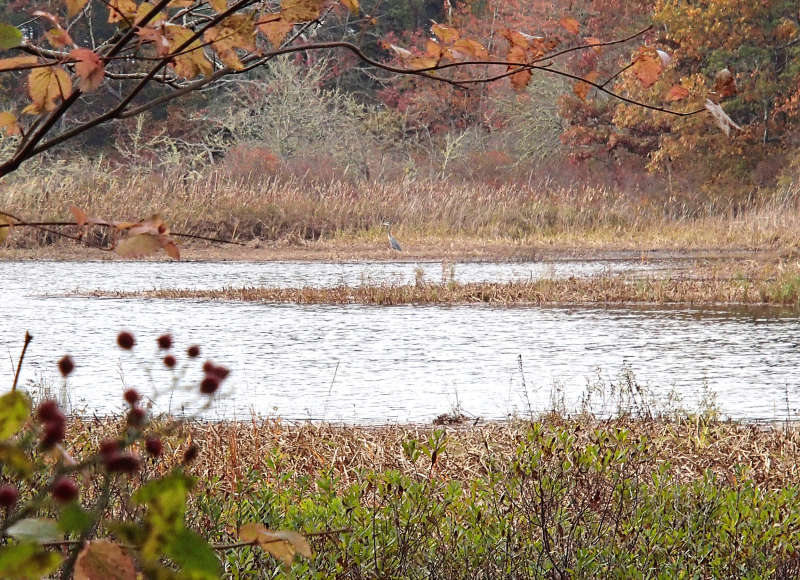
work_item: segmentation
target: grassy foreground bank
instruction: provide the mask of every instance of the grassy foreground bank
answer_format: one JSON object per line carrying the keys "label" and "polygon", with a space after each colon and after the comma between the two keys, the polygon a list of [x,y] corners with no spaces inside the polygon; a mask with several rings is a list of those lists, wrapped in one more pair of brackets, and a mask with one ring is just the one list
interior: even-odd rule
{"label": "grassy foreground bank", "polygon": [[[256,520],[274,529],[292,529],[307,533],[346,530],[311,538],[314,558],[295,561],[290,578],[505,578],[614,577],[637,578],[711,577],[786,578],[800,574],[800,487],[797,483],[800,435],[798,428],[762,428],[699,417],[668,422],[649,419],[599,421],[590,417],[565,418],[551,414],[540,421],[464,427],[393,426],[369,428],[260,421],[229,423],[189,422],[164,440],[165,455],[177,464],[189,440],[200,445],[201,453],[189,469],[199,478],[187,514],[188,525],[215,543],[232,542],[240,524]],[[281,566],[258,549],[219,550],[228,578],[283,578]],[[119,427],[110,421],[72,419],[68,436],[76,455],[93,450]],[[171,467],[166,462],[144,470],[150,477]],[[118,497],[112,510],[132,509],[124,497]]]}

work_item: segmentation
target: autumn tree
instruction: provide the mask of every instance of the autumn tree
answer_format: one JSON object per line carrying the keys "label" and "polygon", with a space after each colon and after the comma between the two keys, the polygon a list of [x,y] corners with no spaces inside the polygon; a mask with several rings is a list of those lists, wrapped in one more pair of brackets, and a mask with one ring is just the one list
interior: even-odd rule
{"label": "autumn tree", "polygon": [[[17,139],[12,153],[0,163],[0,178],[13,172],[29,159],[70,142],[98,128],[155,110],[215,86],[228,77],[244,76],[282,54],[312,54],[318,51],[348,52],[362,64],[389,74],[418,78],[450,87],[468,107],[481,88],[508,78],[517,91],[525,88],[534,74],[555,75],[575,84],[576,93],[586,93],[587,87],[640,108],[679,115],[694,115],[697,111],[675,111],[632,98],[609,88],[609,80],[592,73],[583,76],[571,72],[560,64],[575,55],[636,42],[642,32],[615,41],[583,36],[580,22],[569,14],[557,20],[559,33],[532,34],[493,22],[489,40],[472,37],[468,26],[463,30],[451,24],[433,22],[425,43],[407,48],[382,38],[382,49],[394,56],[394,61],[378,60],[366,54],[357,44],[343,40],[318,40],[327,23],[357,16],[367,25],[376,16],[364,13],[357,0],[285,0],[278,2],[259,0],[162,0],[140,3],[133,0],[62,0],[51,2],[51,10],[33,10],[30,21],[0,24],[0,49],[10,53],[0,60],[0,76],[12,79],[12,86],[25,87],[28,99],[14,110],[0,111],[0,128]],[[162,248],[177,258],[178,252],[167,226],[157,217],[139,222],[119,223],[92,218],[74,207],[72,224],[81,228],[76,238],[92,227],[112,229],[114,247],[125,256],[138,256]],[[643,85],[651,86],[662,70],[652,62],[653,49],[639,49],[627,66]],[[1,230],[5,236],[12,225],[29,225],[7,208]],[[105,21],[102,27],[93,26],[99,17]]]}
{"label": "autumn tree", "polygon": [[689,188],[701,187],[707,193],[729,199],[732,193],[773,185],[785,167],[798,162],[796,144],[798,88],[800,77],[800,40],[796,2],[774,1],[769,2],[660,0],[653,8],[652,19],[655,25],[648,40],[653,51],[638,54],[652,63],[649,77],[645,69],[626,71],[614,81],[615,90],[648,102],[694,109],[704,107],[713,114],[684,117],[644,114],[638,106],[610,101],[591,91],[587,99],[565,99],[563,113],[572,123],[566,134],[579,159],[618,158],[623,153],[638,157],[644,167],[668,177],[671,183]]}

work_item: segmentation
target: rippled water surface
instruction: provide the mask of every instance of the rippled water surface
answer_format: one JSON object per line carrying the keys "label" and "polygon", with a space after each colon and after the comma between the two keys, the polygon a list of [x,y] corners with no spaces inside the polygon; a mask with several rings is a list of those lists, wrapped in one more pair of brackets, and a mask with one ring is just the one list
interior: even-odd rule
{"label": "rippled water surface", "polygon": [[[73,407],[106,410],[120,409],[120,393],[126,385],[157,394],[157,408],[190,411],[197,397],[171,388],[172,376],[160,365],[154,337],[171,331],[180,350],[193,343],[201,344],[205,355],[232,368],[232,374],[210,415],[245,418],[252,413],[362,423],[426,421],[459,405],[464,412],[487,419],[543,410],[562,395],[568,407],[576,407],[588,384],[618,382],[630,369],[637,380],[663,397],[677,393],[689,409],[697,404],[703,386],[716,393],[722,412],[735,418],[781,419],[786,416],[787,392],[791,409],[800,406],[796,370],[800,362],[800,321],[795,315],[764,310],[708,311],[673,309],[502,308],[462,306],[305,306],[223,302],[101,299],[50,297],[77,289],[217,288],[227,286],[302,286],[414,281],[416,264],[215,263],[53,262],[2,262],[0,268],[3,281],[0,371],[9,383],[26,328],[34,336],[20,382],[27,386],[44,385],[68,398]],[[657,268],[653,264],[566,262],[546,264],[455,264],[453,274],[458,281],[506,280]],[[56,360],[69,352],[78,366],[65,391],[55,368]],[[134,331],[139,342],[133,354],[115,348],[115,336],[122,327]],[[427,280],[440,280],[442,264],[421,264]],[[200,374],[194,366],[181,373],[181,384],[195,384]]]}

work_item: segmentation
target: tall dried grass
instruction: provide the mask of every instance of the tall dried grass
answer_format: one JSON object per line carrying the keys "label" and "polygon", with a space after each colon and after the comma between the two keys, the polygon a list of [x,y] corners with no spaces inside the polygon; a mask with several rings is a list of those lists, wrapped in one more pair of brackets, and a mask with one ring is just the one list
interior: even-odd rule
{"label": "tall dried grass", "polygon": [[[70,204],[84,208],[89,214],[110,219],[133,219],[161,212],[174,231],[244,240],[297,240],[377,238],[381,221],[392,221],[396,235],[410,244],[419,239],[549,240],[567,244],[585,243],[707,247],[739,247],[792,246],[800,242],[800,186],[795,185],[778,192],[755,195],[745,201],[625,193],[604,188],[577,185],[571,188],[555,187],[547,180],[493,185],[477,182],[456,182],[413,179],[376,183],[332,179],[322,181],[285,174],[234,177],[217,171],[193,180],[176,175],[141,175],[112,172],[103,164],[86,168],[67,167],[49,174],[37,174],[25,181],[0,184],[0,207],[30,219],[66,219]],[[20,247],[52,240],[18,233],[10,239]]]}
{"label": "tall dried grass", "polygon": [[[240,493],[245,473],[253,469],[261,474],[260,484],[285,482],[285,475],[314,478],[331,472],[345,487],[361,478],[365,469],[383,472],[394,470],[409,474],[434,475],[437,479],[466,481],[486,476],[488,461],[511,462],[530,425],[524,421],[485,424],[480,426],[450,426],[445,429],[447,440],[446,450],[439,456],[432,472],[430,461],[412,462],[404,452],[403,443],[412,439],[425,441],[437,427],[418,425],[393,425],[378,427],[362,427],[307,423],[295,424],[278,420],[253,419],[239,422],[189,422],[164,440],[166,461],[159,463],[157,469],[164,473],[180,462],[188,441],[200,445],[201,451],[191,470],[203,480],[218,482],[217,491],[227,494]],[[567,419],[555,413],[542,418],[545,430],[570,429],[579,447],[589,444],[596,430],[628,429],[631,440],[645,439],[650,442],[652,453],[647,459],[648,468],[654,471],[667,462],[675,475],[684,482],[699,478],[708,470],[727,477],[738,467],[745,466],[755,482],[767,488],[777,489],[797,480],[800,455],[800,431],[797,427],[781,428],[714,421],[699,416],[672,421],[633,419],[598,420],[588,415]],[[73,442],[75,455],[95,449],[102,439],[113,435],[119,425],[112,420],[74,418],[70,420],[68,441]]]}

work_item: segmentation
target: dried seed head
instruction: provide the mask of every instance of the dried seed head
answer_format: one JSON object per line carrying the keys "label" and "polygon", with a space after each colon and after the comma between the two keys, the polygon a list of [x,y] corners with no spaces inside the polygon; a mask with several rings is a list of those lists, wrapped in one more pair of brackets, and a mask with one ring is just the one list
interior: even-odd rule
{"label": "dried seed head", "polygon": [[154,457],[157,457],[161,455],[163,448],[162,441],[158,438],[148,438],[145,443],[145,447],[148,454]]}
{"label": "dried seed head", "polygon": [[205,373],[210,373],[215,367],[214,363],[212,361],[208,360],[203,364],[202,369]]}
{"label": "dried seed head", "polygon": [[18,501],[19,495],[17,488],[11,484],[8,484],[0,486],[0,506],[9,509],[14,507]]}
{"label": "dried seed head", "polygon": [[50,399],[42,402],[37,409],[37,417],[40,422],[44,422],[56,420],[63,416],[55,400]]}
{"label": "dried seed head", "polygon": [[132,426],[137,427],[141,426],[144,422],[146,415],[145,411],[139,407],[134,407],[128,412],[127,419],[128,425]]}
{"label": "dried seed head", "polygon": [[66,377],[71,374],[75,367],[73,359],[68,355],[66,355],[58,361],[58,367],[60,372],[62,376]]}
{"label": "dried seed head", "polygon": [[135,343],[134,335],[127,331],[123,331],[118,334],[117,341],[118,346],[123,349],[128,350],[132,349]]}
{"label": "dried seed head", "polygon": [[48,421],[44,424],[45,428],[41,443],[41,447],[44,449],[49,449],[64,440],[65,434],[65,420],[62,413],[62,418]]}
{"label": "dried seed head", "polygon": [[230,372],[229,368],[222,366],[214,366],[211,372],[220,379],[220,381],[226,379]]}
{"label": "dried seed head", "polygon": [[120,443],[118,440],[110,439],[105,439],[100,442],[99,450],[100,456],[107,457],[117,452],[120,448]]}
{"label": "dried seed head", "polygon": [[65,503],[69,502],[77,498],[78,494],[78,489],[77,485],[73,479],[66,477],[61,477],[54,482],[51,492],[52,495],[57,501]]}
{"label": "dried seed head", "polygon": [[195,460],[199,452],[199,449],[197,445],[193,444],[188,447],[184,453],[183,460],[183,464],[189,464]]}
{"label": "dried seed head", "polygon": [[157,342],[160,349],[167,350],[171,348],[173,343],[172,338],[170,334],[163,334],[157,338]]}
{"label": "dried seed head", "polygon": [[124,392],[123,396],[126,402],[131,405],[135,405],[139,401],[141,397],[137,390],[133,389],[128,389]]}
{"label": "dried seed head", "polygon": [[118,452],[112,454],[105,459],[106,468],[111,472],[126,473],[131,474],[137,472],[140,467],[141,461],[138,455],[130,452]]}
{"label": "dried seed head", "polygon": [[220,384],[220,380],[216,375],[212,374],[207,374],[203,380],[200,385],[200,389],[201,393],[209,395],[214,394],[218,389]]}
{"label": "dried seed head", "polygon": [[163,362],[166,367],[170,368],[174,368],[177,362],[174,356],[172,355],[168,355],[163,358]]}
{"label": "dried seed head", "polygon": [[187,350],[187,353],[190,358],[195,358],[199,356],[200,354],[200,350],[199,346],[195,345],[191,345]]}

